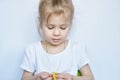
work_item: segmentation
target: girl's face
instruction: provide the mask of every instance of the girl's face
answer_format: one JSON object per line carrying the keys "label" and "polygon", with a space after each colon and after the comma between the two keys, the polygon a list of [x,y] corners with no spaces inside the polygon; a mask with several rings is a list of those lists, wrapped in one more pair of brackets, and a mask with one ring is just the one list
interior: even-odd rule
{"label": "girl's face", "polygon": [[47,42],[53,45],[57,45],[62,44],[65,40],[67,36],[70,29],[70,20],[63,15],[58,15],[54,14],[50,16],[47,23],[43,22],[42,28],[43,32],[44,38]]}

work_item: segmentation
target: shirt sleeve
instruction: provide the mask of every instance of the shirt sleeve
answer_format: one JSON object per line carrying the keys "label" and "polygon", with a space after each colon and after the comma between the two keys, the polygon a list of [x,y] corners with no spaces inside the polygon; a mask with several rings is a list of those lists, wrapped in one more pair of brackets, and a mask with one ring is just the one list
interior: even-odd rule
{"label": "shirt sleeve", "polygon": [[78,44],[77,49],[77,61],[78,69],[81,69],[84,65],[88,64],[90,60],[89,61],[88,57],[86,53],[87,51],[86,50],[86,46],[82,44]]}
{"label": "shirt sleeve", "polygon": [[24,56],[23,61],[20,67],[24,70],[31,72],[35,72],[35,60],[34,62],[35,58],[34,59],[35,52],[33,47],[28,47],[25,52]]}

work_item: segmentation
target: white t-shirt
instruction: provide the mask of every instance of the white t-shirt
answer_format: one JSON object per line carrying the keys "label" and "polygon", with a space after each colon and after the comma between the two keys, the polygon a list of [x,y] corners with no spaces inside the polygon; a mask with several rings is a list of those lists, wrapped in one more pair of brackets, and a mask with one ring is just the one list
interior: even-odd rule
{"label": "white t-shirt", "polygon": [[84,45],[79,44],[78,42],[74,42],[70,40],[69,39],[67,46],[64,51],[61,52],[57,54],[49,54],[44,50],[42,46],[41,41],[35,43],[29,46],[26,50],[26,52],[24,56],[23,63],[21,64],[21,68],[25,70],[33,73],[38,74],[43,71],[51,73],[51,72],[55,72],[59,73],[63,72],[68,73],[75,75],[77,75],[77,71],[82,68],[85,64],[88,64],[89,60],[86,55],[85,53],[85,49]]}

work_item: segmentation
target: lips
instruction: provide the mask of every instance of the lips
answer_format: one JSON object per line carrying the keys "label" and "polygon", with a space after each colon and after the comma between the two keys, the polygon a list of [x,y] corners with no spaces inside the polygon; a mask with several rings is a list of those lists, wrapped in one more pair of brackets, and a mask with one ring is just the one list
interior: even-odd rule
{"label": "lips", "polygon": [[55,42],[59,42],[61,40],[59,39],[52,39],[54,43]]}

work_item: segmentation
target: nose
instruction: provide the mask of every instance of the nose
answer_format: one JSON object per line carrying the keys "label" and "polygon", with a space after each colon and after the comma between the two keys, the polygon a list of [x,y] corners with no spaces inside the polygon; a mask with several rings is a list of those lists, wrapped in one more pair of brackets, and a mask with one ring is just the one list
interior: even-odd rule
{"label": "nose", "polygon": [[54,35],[57,36],[61,35],[60,34],[60,30],[56,28],[54,31]]}

